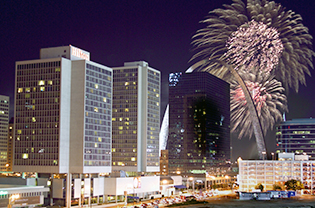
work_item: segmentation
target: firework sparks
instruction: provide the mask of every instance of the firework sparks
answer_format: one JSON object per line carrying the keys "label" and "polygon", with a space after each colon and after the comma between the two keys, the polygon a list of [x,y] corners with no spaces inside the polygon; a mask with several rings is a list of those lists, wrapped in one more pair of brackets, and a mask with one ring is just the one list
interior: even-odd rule
{"label": "firework sparks", "polygon": [[227,57],[228,63],[229,63],[235,66],[238,71],[240,65],[241,66],[246,65],[245,71],[246,70],[255,68],[264,70],[266,72],[270,72],[278,64],[280,56],[283,50],[283,46],[281,41],[279,37],[279,34],[275,28],[267,28],[267,25],[263,24],[262,22],[258,23],[253,20],[252,21],[243,25],[236,31],[231,34],[227,41],[226,48],[227,46],[227,53],[223,56]]}
{"label": "firework sparks", "polygon": [[[286,103],[286,96],[283,94],[284,90],[280,82],[275,79],[271,76],[263,76],[259,75],[255,76],[254,74],[250,73],[243,73],[242,76],[249,91],[255,106],[259,119],[263,125],[262,126],[263,131],[266,135],[267,130],[275,125],[276,122],[281,121],[282,117],[282,112],[287,110]],[[231,120],[234,125],[232,130],[239,130],[239,137],[246,136],[252,136],[253,134],[252,123],[250,118],[250,114],[248,108],[247,102],[243,91],[239,84],[235,81],[231,81]]]}
{"label": "firework sparks", "polygon": [[291,87],[298,91],[299,83],[305,84],[305,74],[310,75],[309,67],[313,68],[312,59],[315,55],[312,49],[312,36],[308,34],[308,29],[303,25],[301,16],[291,11],[285,11],[284,7],[272,1],[247,0],[247,4],[240,0],[234,0],[233,5],[224,5],[225,9],[216,9],[209,13],[209,17],[202,22],[208,25],[203,29],[199,30],[195,36],[193,42],[199,51],[191,59],[202,59],[193,65],[193,69],[208,71],[213,74],[228,81],[231,77],[228,69],[214,60],[221,60],[233,65],[238,71],[241,66],[245,65],[244,69],[250,70],[254,67],[258,70],[266,72],[272,71],[276,78],[282,83],[285,88]]}

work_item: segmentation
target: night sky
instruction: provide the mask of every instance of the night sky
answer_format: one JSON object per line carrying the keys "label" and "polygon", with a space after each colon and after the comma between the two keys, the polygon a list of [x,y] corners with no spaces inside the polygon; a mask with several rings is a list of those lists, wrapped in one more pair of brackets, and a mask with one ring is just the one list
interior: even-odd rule
{"label": "night sky", "polygon": [[[168,74],[172,72],[185,71],[194,62],[188,62],[195,52],[191,44],[192,38],[196,31],[206,26],[199,22],[207,16],[208,12],[225,4],[231,4],[233,0],[138,0],[66,1],[35,1],[0,1],[0,94],[10,96],[11,106],[9,117],[13,117],[14,80],[16,61],[39,59],[39,49],[47,47],[65,46],[70,44],[90,52],[91,60],[109,67],[123,66],[124,62],[144,60],[152,67],[162,72],[162,109],[163,113],[168,101]],[[312,76],[306,79],[307,86],[301,86],[298,94],[290,90],[288,98],[289,112],[286,119],[315,117],[315,72],[311,70]],[[280,3],[287,8],[294,11],[302,16],[304,25],[308,27],[311,35],[315,37],[315,0],[276,0],[276,3]],[[248,148],[256,146],[253,140],[244,139],[240,141],[233,137],[233,158],[241,157],[248,158],[254,150],[244,151],[244,144]],[[269,149],[272,150],[275,141],[269,141]]]}

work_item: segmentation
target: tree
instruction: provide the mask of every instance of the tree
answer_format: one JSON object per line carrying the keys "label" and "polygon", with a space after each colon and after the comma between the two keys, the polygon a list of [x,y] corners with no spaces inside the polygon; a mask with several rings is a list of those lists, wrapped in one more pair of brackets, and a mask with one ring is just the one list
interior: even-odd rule
{"label": "tree", "polygon": [[273,185],[273,190],[283,190],[283,186],[281,184],[277,183],[276,183],[274,184]]}
{"label": "tree", "polygon": [[255,189],[261,189],[259,190],[263,191],[264,187],[261,183],[258,183],[255,187]]}
{"label": "tree", "polygon": [[304,187],[304,186],[301,182],[301,181],[293,179],[290,180],[289,179],[286,183],[285,181],[285,186],[287,190],[294,190],[294,191],[303,189]]}

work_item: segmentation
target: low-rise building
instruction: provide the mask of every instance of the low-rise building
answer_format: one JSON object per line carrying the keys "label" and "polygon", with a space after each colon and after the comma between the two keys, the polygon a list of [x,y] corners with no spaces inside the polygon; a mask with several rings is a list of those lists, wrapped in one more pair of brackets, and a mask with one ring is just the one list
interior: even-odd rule
{"label": "low-rise building", "polygon": [[301,157],[297,157],[293,154],[289,154],[289,157],[283,157],[289,153],[279,154],[279,160],[239,160],[239,179],[238,177],[239,189],[241,191],[252,191],[259,182],[264,186],[264,190],[273,190],[273,184],[283,184],[287,181],[293,179],[301,181],[303,183],[304,187],[303,193],[314,193],[313,189],[315,188],[315,161],[307,160],[307,157],[303,157],[300,161]]}

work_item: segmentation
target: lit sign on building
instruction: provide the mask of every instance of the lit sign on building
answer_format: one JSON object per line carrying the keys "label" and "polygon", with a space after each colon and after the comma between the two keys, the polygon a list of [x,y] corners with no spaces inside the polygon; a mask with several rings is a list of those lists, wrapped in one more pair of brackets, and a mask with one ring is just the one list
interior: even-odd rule
{"label": "lit sign on building", "polygon": [[90,59],[89,54],[86,52],[78,48],[71,46],[71,55],[76,56],[76,57],[84,59],[89,61]]}

